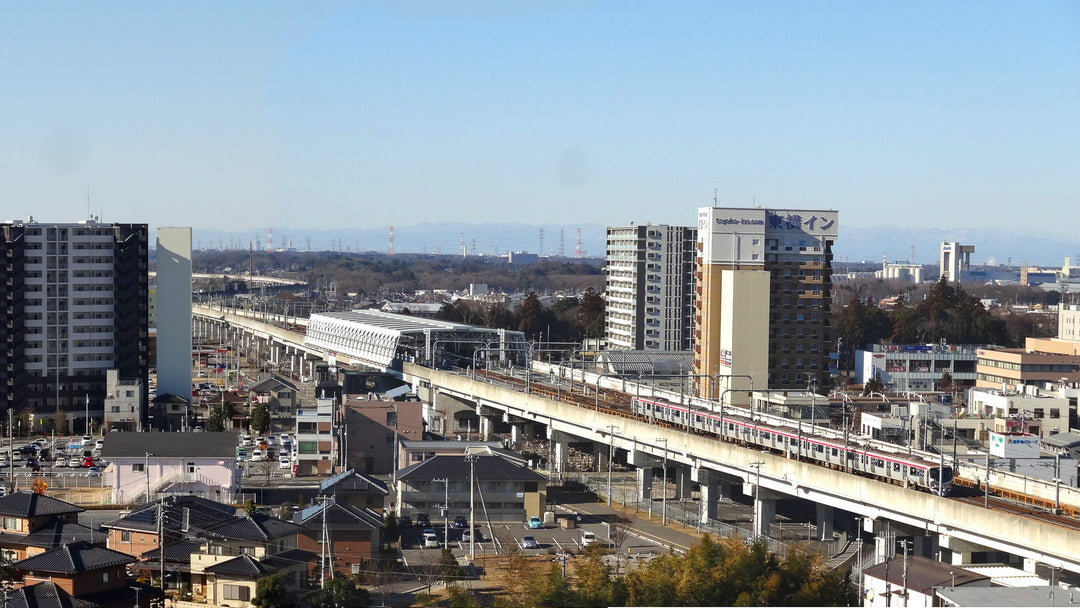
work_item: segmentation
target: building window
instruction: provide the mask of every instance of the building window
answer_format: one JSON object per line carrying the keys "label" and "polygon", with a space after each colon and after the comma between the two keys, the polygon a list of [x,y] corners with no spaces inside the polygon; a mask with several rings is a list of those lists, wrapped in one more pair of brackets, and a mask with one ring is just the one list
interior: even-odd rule
{"label": "building window", "polygon": [[1058,408],[1051,408],[1050,411],[1050,418],[1053,419],[1059,419],[1060,417],[1060,409]]}
{"label": "building window", "polygon": [[250,590],[247,586],[225,584],[223,587],[223,599],[230,600],[245,601],[249,601],[250,597]]}
{"label": "building window", "polygon": [[131,531],[127,530],[122,530],[120,536],[121,542],[125,542],[130,543],[131,541]]}
{"label": "building window", "polygon": [[9,530],[21,530],[21,520],[17,518],[11,517],[3,517],[3,528]]}
{"label": "building window", "polygon": [[130,469],[134,472],[145,472],[144,463],[133,463],[132,465],[132,469]]}

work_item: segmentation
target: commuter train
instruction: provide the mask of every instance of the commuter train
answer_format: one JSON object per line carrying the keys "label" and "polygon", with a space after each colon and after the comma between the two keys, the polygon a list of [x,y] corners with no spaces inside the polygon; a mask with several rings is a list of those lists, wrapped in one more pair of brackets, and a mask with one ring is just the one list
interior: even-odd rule
{"label": "commuter train", "polygon": [[745,409],[731,407],[716,411],[695,408],[691,411],[684,405],[671,403],[662,399],[650,399],[634,397],[631,405],[636,415],[665,423],[678,428],[689,428],[698,433],[717,436],[724,440],[757,447],[794,458],[810,460],[832,468],[849,470],[856,474],[927,491],[940,496],[947,496],[953,487],[953,472],[951,467],[913,455],[881,450],[851,442],[814,433],[815,426],[779,426],[747,417]]}

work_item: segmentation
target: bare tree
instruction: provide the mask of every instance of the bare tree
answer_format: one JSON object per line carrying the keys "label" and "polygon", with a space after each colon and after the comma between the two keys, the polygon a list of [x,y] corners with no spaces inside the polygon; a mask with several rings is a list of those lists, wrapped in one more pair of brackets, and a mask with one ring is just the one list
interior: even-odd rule
{"label": "bare tree", "polygon": [[620,557],[622,553],[622,549],[629,536],[629,532],[632,527],[632,519],[621,514],[613,514],[609,520],[609,530],[610,540],[615,550],[616,562],[615,574],[617,575],[620,571]]}

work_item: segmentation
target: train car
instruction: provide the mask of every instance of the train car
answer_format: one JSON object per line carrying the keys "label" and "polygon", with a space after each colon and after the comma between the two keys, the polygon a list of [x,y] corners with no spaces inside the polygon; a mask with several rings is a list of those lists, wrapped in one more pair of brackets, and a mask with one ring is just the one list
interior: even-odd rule
{"label": "train car", "polygon": [[728,408],[728,412],[698,409],[660,399],[634,397],[632,401],[633,412],[644,419],[677,428],[684,428],[699,433],[716,436],[720,439],[767,450],[793,458],[813,461],[819,464],[910,487],[915,487],[942,496],[948,495],[953,485],[953,469],[915,455],[891,452],[814,433],[815,426],[775,425],[753,417],[743,408]]}

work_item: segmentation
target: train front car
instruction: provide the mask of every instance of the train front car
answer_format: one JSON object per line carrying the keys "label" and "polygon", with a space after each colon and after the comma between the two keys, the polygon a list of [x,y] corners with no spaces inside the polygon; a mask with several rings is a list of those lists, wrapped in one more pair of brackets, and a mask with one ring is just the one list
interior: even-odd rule
{"label": "train front car", "polygon": [[952,490],[953,482],[953,469],[949,466],[933,466],[928,469],[929,487],[931,493],[941,496],[948,496]]}

